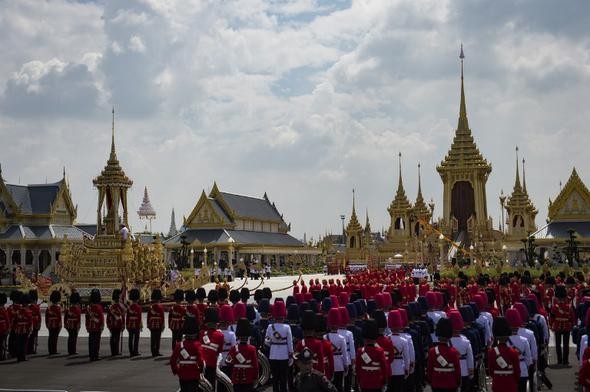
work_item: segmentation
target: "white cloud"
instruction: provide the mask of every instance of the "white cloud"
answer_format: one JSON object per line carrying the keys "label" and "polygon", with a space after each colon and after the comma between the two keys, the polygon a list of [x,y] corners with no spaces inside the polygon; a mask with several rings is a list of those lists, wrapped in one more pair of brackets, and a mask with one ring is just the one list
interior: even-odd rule
{"label": "white cloud", "polygon": [[[156,228],[166,231],[172,206],[180,215],[189,213],[201,189],[208,189],[215,179],[227,191],[261,196],[266,190],[292,224],[296,235],[338,231],[340,214],[350,212],[350,188],[357,188],[359,210],[368,207],[374,229],[389,224],[386,210],[397,185],[397,151],[402,151],[406,191],[412,199],[416,193],[417,161],[422,161],[423,194],[441,203],[442,187],[435,167],[448,150],[457,121],[459,88],[457,51],[460,41],[465,42],[467,108],[476,143],[495,168],[487,186],[490,214],[496,221],[499,214],[495,196],[513,184],[513,148],[516,143],[527,157],[527,186],[543,217],[547,200],[576,163],[583,178],[590,180],[590,172],[584,174],[587,118],[589,60],[586,13],[574,10],[584,4],[558,5],[568,21],[555,20],[552,2],[518,3],[511,8],[483,2],[354,0],[349,2],[254,0],[214,2],[201,1],[149,0],[80,4],[64,0],[3,2],[0,25],[0,137],[39,158],[32,160],[13,151],[3,152],[4,173],[35,182],[54,177],[64,163],[71,168],[74,200],[80,205],[80,221],[92,221],[95,198],[89,181],[102,167],[107,154],[111,104],[117,109],[117,141],[120,160],[136,185],[129,200],[140,202],[143,185],[149,185],[152,201],[160,215]],[[549,154],[553,163],[539,171]],[[199,177],[185,177],[199,167]]]}
{"label": "white cloud", "polygon": [[144,53],[146,49],[146,48],[142,40],[139,36],[135,35],[129,39],[129,50],[139,53]]}

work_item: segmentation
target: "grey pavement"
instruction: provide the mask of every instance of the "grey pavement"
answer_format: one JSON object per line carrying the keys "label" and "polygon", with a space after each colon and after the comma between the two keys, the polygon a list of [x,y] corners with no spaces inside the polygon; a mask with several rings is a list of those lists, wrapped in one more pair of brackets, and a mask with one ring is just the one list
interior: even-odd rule
{"label": "grey pavement", "polygon": [[[112,392],[135,391],[172,392],[178,389],[177,378],[171,374],[168,358],[171,352],[171,339],[162,339],[161,351],[164,357],[152,358],[149,353],[149,339],[140,338],[140,348],[141,356],[130,359],[126,348],[127,340],[124,339],[123,356],[110,357],[108,336],[101,340],[101,361],[89,362],[87,355],[87,338],[78,339],[78,355],[67,357],[66,338],[59,338],[59,351],[63,354],[52,357],[47,357],[47,338],[43,337],[39,340],[38,354],[30,356],[28,362],[18,363],[14,360],[0,361],[0,389],[44,389],[65,390],[69,392],[94,391],[108,391]],[[570,353],[571,368],[558,368],[551,366],[546,372],[554,385],[553,391],[575,391],[575,374],[578,365],[572,349]],[[550,364],[555,362],[555,355],[553,347],[550,353]]]}

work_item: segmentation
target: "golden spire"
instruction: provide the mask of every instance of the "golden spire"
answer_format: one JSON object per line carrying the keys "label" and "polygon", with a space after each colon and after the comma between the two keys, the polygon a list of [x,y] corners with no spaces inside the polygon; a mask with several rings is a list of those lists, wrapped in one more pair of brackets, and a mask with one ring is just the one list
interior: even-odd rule
{"label": "golden spire", "polygon": [[488,175],[491,171],[491,165],[483,157],[474,141],[468,122],[466,110],[466,103],[464,87],[464,58],[465,58],[462,44],[459,57],[460,61],[461,84],[460,91],[460,110],[458,124],[453,141],[449,150],[443,161],[437,166],[437,170],[443,178],[447,171],[456,169],[462,171],[466,169],[477,169],[481,174]]}
{"label": "golden spire", "polygon": [[350,220],[346,228],[347,233],[348,232],[357,232],[362,231],[362,227],[358,221],[355,208],[355,191],[353,188],[352,193],[353,197],[352,212]]}
{"label": "golden spire", "polygon": [[460,107],[460,111],[458,125],[458,131],[469,132],[469,128],[466,111],[466,106],[464,88],[464,57],[465,59],[463,48],[463,44],[461,44],[460,53],[459,57],[461,65],[461,90]]}
{"label": "golden spire", "polygon": [[401,159],[402,155],[400,151],[398,155],[399,164],[398,162],[399,167],[399,171],[398,186],[396,194],[394,199],[387,210],[391,213],[390,214],[394,211],[400,212],[412,208],[412,207],[405,193],[403,185],[403,181],[401,165]]}
{"label": "golden spire", "polygon": [[526,186],[526,182],[525,165],[525,160],[523,157],[522,162],[523,180],[523,192],[528,194]]}
{"label": "golden spire", "polygon": [[516,173],[514,189],[521,189],[520,179],[519,172],[519,163],[518,152],[519,150],[517,145],[516,147]]}
{"label": "golden spire", "polygon": [[112,141],[111,146],[110,159],[109,160],[113,161],[117,161],[115,146],[115,114],[114,107],[113,105],[112,112]]}
{"label": "golden spire", "polygon": [[414,206],[414,214],[418,217],[422,218],[426,217],[429,219],[431,214],[429,208],[424,201],[421,189],[421,165],[422,164],[418,163],[418,192],[416,200]]}

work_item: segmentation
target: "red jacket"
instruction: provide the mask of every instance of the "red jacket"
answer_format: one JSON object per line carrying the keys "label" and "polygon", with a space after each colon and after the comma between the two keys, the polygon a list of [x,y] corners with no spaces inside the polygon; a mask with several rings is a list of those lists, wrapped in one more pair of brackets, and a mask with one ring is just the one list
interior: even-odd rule
{"label": "red jacket", "polygon": [[62,315],[61,306],[53,304],[48,307],[46,311],[45,320],[46,325],[48,329],[56,329],[60,330],[62,327],[62,322],[61,313]]}
{"label": "red jacket", "polygon": [[86,313],[85,322],[86,328],[88,332],[101,332],[104,328],[104,311],[102,305],[98,304],[92,304],[86,308]]}
{"label": "red jacket", "polygon": [[321,340],[311,336],[307,336],[300,340],[297,344],[294,351],[297,353],[301,353],[306,346],[313,354],[313,368],[319,372],[324,373],[324,355],[323,344]]}
{"label": "red jacket", "polygon": [[81,323],[81,310],[79,305],[72,305],[68,310],[64,312],[64,325],[67,330],[76,330],[80,329]]}
{"label": "red jacket", "polygon": [[15,334],[20,335],[28,335],[31,330],[33,325],[33,321],[32,312],[28,308],[24,307],[17,307],[16,314],[13,320],[13,330]]}
{"label": "red jacket", "polygon": [[35,330],[39,330],[41,327],[41,315],[40,306],[37,304],[30,304],[29,307],[32,317],[32,328]]}
{"label": "red jacket", "polygon": [[197,304],[187,304],[186,309],[186,314],[189,315],[189,314],[195,317],[195,318],[199,324],[197,325],[200,325],[200,313],[199,308]]}
{"label": "red jacket", "polygon": [[157,303],[151,305],[151,307],[147,314],[147,325],[148,329],[153,330],[163,330],[165,326],[164,323],[165,317],[164,313],[164,309],[162,305]]}
{"label": "red jacket", "polygon": [[227,365],[232,367],[231,380],[233,384],[255,384],[259,376],[259,367],[256,347],[252,345],[243,343],[239,343],[230,349],[225,361]]}
{"label": "red jacket", "polygon": [[[487,368],[492,380],[492,392],[517,392],[520,375],[520,370],[519,353],[516,349],[509,347],[505,344],[500,344],[496,347],[490,348],[488,351],[488,361]],[[501,357],[500,361],[496,360]]]}
{"label": "red jacket", "polygon": [[438,343],[437,345],[429,349],[427,368],[427,378],[430,382],[432,388],[449,389],[457,388],[460,386],[461,380],[460,355],[454,347],[450,347],[445,343]]}
{"label": "red jacket", "polygon": [[129,307],[127,313],[126,322],[126,326],[127,330],[137,330],[142,328],[142,307],[136,303],[132,303]]}
{"label": "red jacket", "polygon": [[8,316],[10,320],[9,330],[13,332],[15,331],[16,326],[13,321],[16,317],[17,312],[21,305],[17,304],[13,304],[9,306],[7,310]]}
{"label": "red jacket", "polygon": [[590,391],[590,360],[586,359],[582,362],[582,365],[579,372],[579,385],[583,387],[583,392],[587,392]]}
{"label": "red jacket", "polygon": [[173,374],[178,375],[179,379],[184,381],[189,380],[199,380],[203,369],[203,355],[199,341],[195,340],[184,340],[180,342],[177,342],[171,357],[170,360],[170,364]]}
{"label": "red jacket", "polygon": [[331,341],[327,339],[322,339],[322,346],[324,357],[324,375],[330,380],[332,379],[334,372],[334,364],[333,349]]}
{"label": "red jacket", "polygon": [[217,361],[218,355],[223,351],[224,341],[224,336],[222,332],[216,329],[210,328],[201,331],[199,335],[200,339],[199,340],[201,344],[204,360],[207,367],[217,367]]}
{"label": "red jacket", "polygon": [[571,301],[556,301],[553,305],[551,309],[551,329],[558,332],[567,332],[571,331],[575,322],[575,314],[571,305]]}
{"label": "red jacket", "polygon": [[198,324],[200,326],[202,326],[204,321],[204,317],[207,307],[208,307],[206,303],[197,303],[196,305],[199,311],[199,315]]}
{"label": "red jacket", "polygon": [[4,306],[0,307],[0,335],[2,335],[7,334],[10,330],[11,320],[11,316],[9,312]]}
{"label": "red jacket", "polygon": [[106,322],[108,330],[122,331],[125,327],[125,308],[123,304],[117,303],[113,303],[109,308],[107,314]]}
{"label": "red jacket", "polygon": [[396,350],[390,338],[383,335],[379,335],[376,342],[384,351],[385,356],[388,366],[391,366],[391,364],[394,360]]}
{"label": "red jacket", "polygon": [[387,385],[390,374],[390,367],[386,362],[384,350],[376,344],[366,344],[365,346],[358,349],[356,355],[355,369],[359,385],[361,389],[380,389]]}
{"label": "red jacket", "polygon": [[186,313],[186,309],[183,305],[175,304],[169,312],[168,321],[169,328],[173,331],[182,331],[184,327],[184,318]]}

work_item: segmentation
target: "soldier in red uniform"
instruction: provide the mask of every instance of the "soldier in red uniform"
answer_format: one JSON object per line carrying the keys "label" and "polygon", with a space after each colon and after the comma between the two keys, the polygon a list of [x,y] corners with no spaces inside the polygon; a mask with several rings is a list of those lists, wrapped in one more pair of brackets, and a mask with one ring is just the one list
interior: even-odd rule
{"label": "soldier in red uniform", "polygon": [[488,350],[488,362],[487,366],[488,372],[492,380],[492,392],[518,392],[520,374],[520,365],[519,352],[514,348],[510,347],[506,344],[509,337],[512,334],[511,329],[507,321],[504,317],[496,317],[493,323],[493,335],[499,343]]}
{"label": "soldier in red uniform", "polygon": [[128,348],[129,346],[130,357],[140,356],[138,349],[140,332],[142,328],[142,307],[139,305],[140,293],[138,289],[134,288],[129,291],[129,299],[131,303],[129,306],[126,319],[126,327],[129,335]]}
{"label": "soldier in red uniform", "polygon": [[182,304],[184,297],[184,292],[178,288],[174,293],[174,300],[176,303],[172,308],[169,313],[168,318],[168,325],[172,332],[172,347],[174,348],[177,342],[179,342],[182,338],[184,320],[186,312],[186,308]]}
{"label": "soldier in red uniform", "polygon": [[390,369],[387,363],[384,351],[376,342],[378,335],[378,326],[374,319],[369,319],[364,322],[362,331],[364,342],[364,346],[358,349],[356,355],[355,369],[359,387],[362,392],[374,392],[381,391],[388,382],[390,374]]}
{"label": "soldier in red uniform", "polygon": [[28,306],[32,316],[32,329],[29,337],[27,349],[27,354],[37,354],[38,338],[38,333],[41,327],[41,314],[40,307],[38,303],[38,294],[36,289],[29,291],[29,298],[30,302]]}
{"label": "soldier in red uniform", "polygon": [[8,349],[9,356],[13,358],[16,357],[16,346],[15,325],[13,322],[16,316],[17,310],[20,308],[21,298],[23,294],[22,292],[17,290],[13,290],[10,294],[10,299],[12,303],[8,308],[8,313],[11,323],[9,326]]}
{"label": "soldier in red uniform", "polygon": [[[151,294],[151,298],[152,304],[147,315],[147,326],[150,331],[150,346],[152,357],[161,356],[160,349],[161,334],[164,329],[165,318],[163,306],[160,303],[162,296],[160,289],[154,289]],[[197,326],[199,322],[197,318]]]}
{"label": "soldier in red uniform", "polygon": [[231,379],[235,392],[253,392],[259,373],[259,367],[256,347],[249,344],[248,340],[251,334],[251,327],[249,322],[245,317],[238,320],[236,332],[239,343],[231,348],[225,360],[225,364],[231,368]]}
{"label": "soldier in red uniform", "polygon": [[15,343],[17,362],[26,361],[27,348],[27,344],[29,340],[29,335],[31,332],[33,324],[33,319],[32,314],[28,306],[30,303],[30,298],[28,294],[23,294],[20,298],[20,306],[16,309],[16,313],[13,319],[13,325],[15,337]]}
{"label": "soldier in red uniform", "polygon": [[571,304],[571,300],[567,297],[566,287],[562,285],[558,285],[555,289],[555,300],[551,310],[551,315],[550,322],[551,328],[555,333],[556,349],[558,365],[569,365],[569,346],[570,334],[575,321],[575,315]]}
{"label": "soldier in red uniform", "polygon": [[70,306],[64,313],[64,326],[68,333],[68,354],[73,355],[77,354],[76,350],[78,333],[81,325],[80,295],[76,292],[72,292],[70,296]]}
{"label": "soldier in red uniform", "polygon": [[216,381],[216,372],[218,355],[222,353],[224,342],[224,336],[222,332],[216,328],[219,320],[218,309],[215,307],[211,307],[206,310],[204,319],[205,325],[205,329],[200,331],[200,339],[205,365],[204,373],[206,378],[215,389]]}
{"label": "soldier in red uniform", "polygon": [[80,308],[80,294],[74,291],[70,296],[70,306],[64,313],[64,327],[68,333],[68,355],[73,355],[78,354],[76,351],[76,345],[78,338],[78,331],[80,331],[81,317],[82,311]]}
{"label": "soldier in red uniform", "polygon": [[543,303],[544,307],[547,312],[550,312],[552,306],[555,293],[554,287],[555,285],[555,279],[553,276],[549,276],[545,278],[545,295],[541,298],[543,298]]}
{"label": "soldier in red uniform", "polygon": [[114,356],[121,355],[121,334],[125,327],[125,313],[126,309],[124,305],[120,303],[120,299],[121,289],[114,289],[112,295],[112,303],[107,312],[106,323],[111,334],[110,339],[110,345],[111,355]]}
{"label": "soldier in red uniform", "polygon": [[200,326],[200,323],[202,319],[200,315],[199,306],[194,302],[197,300],[197,296],[194,290],[187,290],[185,293],[185,299],[187,303],[186,306],[186,315],[192,315],[196,319]]}
{"label": "soldier in red uniform", "polygon": [[59,333],[62,327],[62,312],[60,304],[61,299],[61,295],[59,291],[53,291],[50,295],[50,299],[51,305],[47,308],[46,313],[45,323],[49,333],[48,344],[48,349],[49,355],[57,355],[57,346]]}
{"label": "soldier in red uniform", "polygon": [[312,310],[306,310],[303,312],[301,324],[303,331],[303,338],[297,344],[294,350],[295,353],[300,353],[307,347],[313,354],[313,368],[324,375],[324,356],[323,343],[315,337],[316,315]]}
{"label": "soldier in red uniform", "polygon": [[170,361],[171,370],[173,374],[179,376],[180,392],[195,392],[199,391],[199,383],[200,377],[203,371],[203,355],[200,343],[198,337],[198,329],[197,320],[192,317],[188,317],[185,323],[186,332],[184,340],[176,343]]}
{"label": "soldier in red uniform", "polygon": [[441,318],[436,325],[436,334],[439,340],[434,347],[429,349],[427,368],[427,377],[430,382],[431,386],[433,392],[456,392],[460,386],[461,382],[460,355],[456,349],[448,345],[448,341],[452,336],[452,325],[450,320],[446,318]]}
{"label": "soldier in red uniform", "polygon": [[[205,302],[206,296],[206,292],[204,288],[201,287],[196,290],[196,300],[197,304],[196,305],[198,309],[199,313],[198,324],[200,329],[203,325],[204,315],[206,310],[208,306]],[[246,303],[247,301],[248,300],[244,301]]]}
{"label": "soldier in red uniform", "polygon": [[8,311],[5,307],[7,302],[7,298],[6,293],[0,292],[0,362],[6,359],[7,350],[6,343],[8,334],[9,334],[11,322],[10,315]]}
{"label": "soldier in red uniform", "polygon": [[337,386],[337,390],[342,391],[343,372],[335,373],[335,361],[334,354],[335,348],[329,339],[323,337],[328,331],[328,319],[322,315],[318,315],[316,318],[316,325],[315,329],[316,333],[316,338],[322,342],[322,346],[324,357],[324,375],[336,385],[340,385],[340,390]]}
{"label": "soldier in red uniform", "polygon": [[99,361],[100,341],[102,332],[104,328],[104,311],[101,302],[101,294],[99,290],[95,288],[90,292],[90,304],[86,309],[85,325],[89,335],[88,340],[90,361]]}

